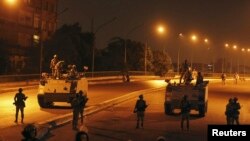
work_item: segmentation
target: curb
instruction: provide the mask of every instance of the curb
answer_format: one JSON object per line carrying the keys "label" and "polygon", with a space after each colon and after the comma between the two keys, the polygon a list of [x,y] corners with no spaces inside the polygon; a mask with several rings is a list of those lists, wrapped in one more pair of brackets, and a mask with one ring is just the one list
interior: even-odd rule
{"label": "curb", "polygon": [[[14,92],[18,90],[18,88],[22,87],[24,89],[22,90],[27,90],[31,89],[38,88],[39,82],[35,82],[37,83],[33,83],[29,85],[30,84],[26,84],[26,87],[25,84],[21,85],[13,85],[13,87],[4,89],[0,89],[0,94],[3,93],[10,92]],[[122,78],[118,78],[120,79],[96,79],[98,80],[92,79],[94,80],[88,79],[88,84],[91,85],[100,84],[104,84],[121,83],[126,83],[122,81]],[[138,78],[134,77],[135,78],[132,78],[131,82],[137,81],[152,80],[157,79],[157,77]],[[5,84],[8,85],[12,85],[10,84]],[[27,86],[28,85],[30,86]]]}
{"label": "curb", "polygon": [[[151,93],[160,91],[165,89],[165,87],[160,87],[162,88],[155,88],[143,90],[136,91],[119,97],[108,100],[94,106],[86,108],[84,111],[84,116],[91,115],[95,113],[99,112],[103,110],[126,101],[137,97],[141,94],[149,94]],[[54,129],[55,128],[63,125],[72,121],[72,113],[71,113],[64,115],[53,118],[45,121],[34,124],[37,126],[38,130],[37,134],[37,138],[41,139],[46,136],[49,132],[49,131]]]}

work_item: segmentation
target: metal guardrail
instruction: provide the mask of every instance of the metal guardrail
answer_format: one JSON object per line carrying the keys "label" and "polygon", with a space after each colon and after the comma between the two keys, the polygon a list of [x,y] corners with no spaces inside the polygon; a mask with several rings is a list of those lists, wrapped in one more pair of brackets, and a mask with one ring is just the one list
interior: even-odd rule
{"label": "metal guardrail", "polygon": [[[27,81],[25,82],[34,81],[38,81],[40,77],[40,74],[25,74],[21,75],[17,74],[19,75],[0,75],[0,83],[3,82],[12,82]],[[120,71],[103,71],[101,72],[94,72],[93,77],[93,78],[100,77],[117,76],[122,76],[122,72]],[[148,75],[146,76],[153,75],[151,76],[155,75],[151,72],[138,71],[129,71],[130,76],[139,76]],[[208,77],[219,78],[220,78],[221,74],[222,73],[203,73],[204,78]],[[179,76],[179,74],[175,72],[170,72],[165,75],[165,77],[174,77]],[[92,72],[86,72],[85,75],[88,78],[92,78]],[[240,77],[250,77],[250,74],[240,74]],[[227,78],[233,78],[234,74],[227,74]]]}

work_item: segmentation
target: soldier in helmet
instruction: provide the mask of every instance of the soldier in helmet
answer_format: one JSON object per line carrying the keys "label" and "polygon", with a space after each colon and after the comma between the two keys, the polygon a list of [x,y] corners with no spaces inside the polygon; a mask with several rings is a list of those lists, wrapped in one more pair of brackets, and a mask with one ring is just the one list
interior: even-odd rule
{"label": "soldier in helmet", "polygon": [[24,138],[24,139],[21,140],[23,141],[38,141],[40,140],[36,138],[37,132],[37,131],[36,127],[32,124],[27,124],[29,125],[26,125],[22,132],[22,134]]}
{"label": "soldier in helmet", "polygon": [[88,100],[86,93],[84,95],[83,91],[80,90],[79,93],[80,109],[80,114],[81,120],[81,124],[83,124],[83,117],[84,109]]}
{"label": "soldier in helmet", "polygon": [[137,100],[134,110],[134,113],[137,113],[137,124],[136,128],[139,128],[140,120],[141,122],[141,127],[143,127],[144,114],[145,110],[148,106],[149,105],[147,105],[145,100],[143,100],[143,95],[140,95],[139,98],[139,100]]}
{"label": "soldier in helmet", "polygon": [[235,120],[237,126],[238,124],[239,126],[239,118],[240,112],[239,111],[241,108],[239,101],[238,103],[238,98],[236,97],[234,97],[232,105],[232,123],[233,125]]}
{"label": "soldier in helmet", "polygon": [[56,68],[55,67],[56,65],[59,61],[57,56],[56,53],[53,57],[53,58],[50,63],[50,68],[52,72],[52,77],[55,78],[56,76],[55,77],[56,73]]}
{"label": "soldier in helmet", "polygon": [[191,109],[190,104],[188,100],[188,96],[186,95],[184,95],[183,99],[182,99],[180,107],[181,107],[181,128],[183,131],[183,124],[186,119],[187,125],[187,130],[189,130],[189,125],[190,111],[190,107]]}
{"label": "soldier in helmet", "polygon": [[23,89],[21,88],[18,89],[18,94],[17,92],[14,98],[14,103],[13,103],[16,107],[15,121],[13,122],[17,123],[18,121],[18,115],[20,109],[21,112],[21,123],[23,123],[24,115],[25,102],[24,101],[28,98],[25,96],[26,95],[22,93]]}
{"label": "soldier in helmet", "polygon": [[72,127],[73,130],[77,130],[78,122],[78,120],[81,106],[80,108],[80,105],[79,94],[76,94],[76,97],[73,98],[71,102],[71,105],[73,110],[73,114]]}

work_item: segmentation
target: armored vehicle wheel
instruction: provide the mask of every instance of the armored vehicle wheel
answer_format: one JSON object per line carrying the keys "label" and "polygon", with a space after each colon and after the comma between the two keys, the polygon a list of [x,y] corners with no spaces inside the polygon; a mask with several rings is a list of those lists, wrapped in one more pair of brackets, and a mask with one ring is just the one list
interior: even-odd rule
{"label": "armored vehicle wheel", "polygon": [[53,106],[53,102],[46,102],[45,97],[44,99],[44,95],[38,94],[37,99],[38,97],[38,102],[40,107],[44,108],[48,108]]}
{"label": "armored vehicle wheel", "polygon": [[166,104],[165,102],[165,114],[169,115],[173,114],[173,110],[171,104]]}

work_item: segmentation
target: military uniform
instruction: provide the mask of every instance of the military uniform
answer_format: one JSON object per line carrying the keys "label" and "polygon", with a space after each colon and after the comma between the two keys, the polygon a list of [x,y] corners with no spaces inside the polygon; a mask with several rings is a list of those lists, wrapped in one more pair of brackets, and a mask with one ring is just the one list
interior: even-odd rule
{"label": "military uniform", "polygon": [[56,68],[55,67],[56,65],[59,61],[56,54],[55,56],[54,54],[54,58],[51,60],[50,64],[50,68],[52,72],[52,77],[54,77],[55,79],[56,75]]}
{"label": "military uniform", "polygon": [[80,110],[80,105],[79,96],[80,95],[76,94],[76,97],[72,99],[71,104],[73,110],[73,114],[72,127],[74,130],[77,129],[78,121]]}
{"label": "military uniform", "polygon": [[84,111],[84,109],[86,104],[88,100],[87,95],[83,95],[83,93],[81,90],[79,93],[80,106],[80,110],[81,124],[83,124],[83,118],[84,116],[83,117]]}
{"label": "military uniform", "polygon": [[140,120],[141,122],[141,127],[143,127],[144,115],[145,109],[146,109],[148,105],[146,105],[146,101],[144,100],[143,99],[143,95],[140,95],[139,98],[141,99],[137,100],[134,110],[135,113],[137,113],[137,123],[136,128],[139,128]]}
{"label": "military uniform", "polygon": [[233,100],[234,99],[230,98],[227,105],[226,104],[226,109],[225,113],[227,122],[227,125],[232,125],[233,117]]}
{"label": "military uniform", "polygon": [[24,116],[24,112],[25,102],[24,101],[28,98],[25,96],[26,95],[22,93],[23,89],[21,88],[19,88],[19,92],[17,93],[16,94],[14,98],[14,104],[16,107],[15,121],[16,123],[18,122],[18,118],[19,110],[21,111],[21,122],[23,123]]}
{"label": "military uniform", "polygon": [[190,104],[188,100],[187,101],[187,97],[186,94],[183,98],[182,102],[181,100],[181,106],[180,104],[181,110],[181,128],[183,131],[183,124],[186,119],[187,122],[187,130],[189,130],[189,125],[190,111]]}
{"label": "military uniform", "polygon": [[182,66],[181,70],[182,68],[181,72],[180,81],[179,79],[180,83],[179,81],[180,85],[183,78],[187,72],[189,68],[189,65],[186,59],[185,61],[182,65]]}
{"label": "military uniform", "polygon": [[237,126],[238,124],[239,126],[239,116],[240,112],[239,111],[241,108],[240,104],[237,102],[239,100],[235,97],[233,100],[232,107],[232,111],[233,109],[232,113],[233,111],[232,116],[233,120],[232,118],[232,123],[233,125],[235,121]]}

